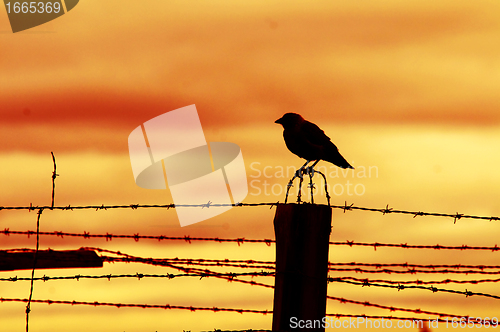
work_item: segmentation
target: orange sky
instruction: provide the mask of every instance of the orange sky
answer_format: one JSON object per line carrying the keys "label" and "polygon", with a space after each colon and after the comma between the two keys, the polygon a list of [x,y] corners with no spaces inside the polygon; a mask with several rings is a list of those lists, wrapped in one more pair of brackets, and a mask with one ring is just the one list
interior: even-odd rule
{"label": "orange sky", "polygon": [[[0,7],[0,163],[0,206],[50,203],[51,150],[58,161],[56,205],[171,203],[169,191],[146,190],[135,186],[128,156],[127,136],[140,124],[160,114],[195,103],[208,141],[229,141],[241,146],[250,186],[246,202],[281,202],[288,178],[277,175],[280,169],[303,164],[285,148],[281,128],[273,122],[285,112],[298,112],[324,129],[357,172],[330,177],[329,183],[346,187],[348,181],[365,189],[363,195],[333,194],[333,203],[383,208],[386,204],[401,209],[500,216],[497,200],[500,179],[497,166],[500,161],[499,107],[500,67],[500,4],[481,0],[468,4],[451,1],[306,2],[230,1],[223,0],[206,2],[165,1],[148,4],[124,0],[82,1],[70,13],[41,26],[13,35],[5,11]],[[235,307],[272,310],[272,291],[230,284],[224,281],[191,279],[174,281],[74,281],[35,283],[34,298],[46,299]],[[75,232],[263,238],[272,238],[274,210],[265,207],[233,210],[188,228],[180,228],[174,211],[127,211],[43,212],[41,230]],[[260,328],[270,328],[271,316],[132,309],[90,308],[33,304],[32,331],[65,331],[69,323],[73,331],[165,331]],[[334,209],[332,241],[354,241],[455,245],[496,245],[499,224],[492,222],[423,218],[357,212],[345,213]],[[83,246],[96,246],[142,256],[274,260],[274,248],[263,245],[194,245],[148,241],[110,241],[41,237],[41,248],[74,249]],[[491,317],[499,311],[495,300],[372,289],[332,284],[328,294],[388,305]],[[330,261],[496,264],[498,253],[439,252],[331,247]],[[36,275],[54,275],[173,272],[140,265],[110,264],[99,270],[39,270]],[[0,229],[22,230],[34,229],[36,220],[32,212],[0,212]],[[9,330],[21,330],[24,325],[24,304],[0,303],[0,321]],[[390,315],[386,311],[329,302],[327,312]],[[28,283],[1,283],[0,297],[28,297]],[[33,238],[0,235],[0,248],[34,247]],[[358,172],[375,166],[377,173],[363,176]],[[493,286],[478,289],[496,294]],[[1,272],[0,277],[13,276],[13,272]]]}

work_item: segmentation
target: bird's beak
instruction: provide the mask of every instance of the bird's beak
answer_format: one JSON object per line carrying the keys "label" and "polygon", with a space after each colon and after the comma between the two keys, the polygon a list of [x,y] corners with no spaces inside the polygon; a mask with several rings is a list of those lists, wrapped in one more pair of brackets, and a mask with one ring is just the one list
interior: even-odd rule
{"label": "bird's beak", "polygon": [[283,119],[281,118],[277,120],[276,119],[275,123],[280,124],[282,124],[281,120]]}

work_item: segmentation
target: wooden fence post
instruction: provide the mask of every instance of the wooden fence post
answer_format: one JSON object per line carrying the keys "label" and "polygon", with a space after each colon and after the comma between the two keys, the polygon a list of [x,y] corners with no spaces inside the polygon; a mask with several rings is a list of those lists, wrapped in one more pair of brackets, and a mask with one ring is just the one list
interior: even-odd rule
{"label": "wooden fence post", "polygon": [[[326,205],[304,204],[278,204],[274,220],[276,242],[276,267],[273,318],[272,331],[324,331],[322,321],[326,313],[326,307],[329,241],[331,230],[331,218],[332,212],[330,207]],[[312,323],[313,328],[300,328]]]}

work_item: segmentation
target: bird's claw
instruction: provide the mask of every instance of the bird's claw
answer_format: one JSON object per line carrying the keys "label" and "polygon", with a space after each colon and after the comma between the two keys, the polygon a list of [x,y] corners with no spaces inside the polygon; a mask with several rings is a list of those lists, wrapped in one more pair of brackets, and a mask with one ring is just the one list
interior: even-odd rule
{"label": "bird's claw", "polygon": [[310,177],[313,177],[315,172],[314,168],[311,166],[310,166],[306,168],[306,173],[309,174]]}

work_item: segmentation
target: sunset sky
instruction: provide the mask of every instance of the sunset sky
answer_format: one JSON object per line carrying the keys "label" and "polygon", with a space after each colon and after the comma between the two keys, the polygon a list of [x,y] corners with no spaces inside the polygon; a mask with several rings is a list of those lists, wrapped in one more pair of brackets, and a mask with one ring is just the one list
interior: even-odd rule
{"label": "sunset sky", "polygon": [[[500,3],[487,0],[470,2],[417,0],[399,1],[174,1],[84,0],[66,14],[44,25],[13,34],[3,5],[0,12],[0,206],[50,205],[53,151],[57,159],[56,205],[172,204],[169,190],[146,190],[135,185],[129,157],[128,135],[145,121],[184,106],[195,104],[208,142],[233,142],[241,147],[250,191],[244,202],[283,202],[286,185],[292,173],[286,174],[287,166],[299,167],[304,161],[288,151],[282,139],[282,127],[273,121],[292,111],[319,125],[356,169],[345,173],[322,161],[331,188],[332,204],[433,212],[499,217],[500,155]],[[274,290],[210,278],[159,279],[75,280],[35,282],[33,299],[213,307],[272,310]],[[181,228],[175,210],[44,211],[40,220],[40,230],[73,232],[260,239],[274,239],[273,222],[275,207],[239,207],[201,223]],[[190,331],[271,329],[272,315],[132,308],[115,308],[33,303],[29,331]],[[333,209],[331,241],[490,246],[499,245],[500,225],[495,221],[424,217]],[[41,236],[39,249],[69,250],[86,246],[110,249],[141,257],[275,260],[275,245],[170,241],[66,238]],[[330,283],[328,295],[392,306],[462,315],[499,317],[500,303],[492,298],[435,293],[423,290],[398,290]],[[498,264],[500,252],[391,249],[330,246],[330,262],[441,264]],[[139,264],[105,263],[101,269],[37,270],[35,276],[178,273],[170,269]],[[328,300],[327,313],[413,317],[426,319],[430,316],[397,312]],[[0,324],[5,331],[25,331],[25,302],[0,303]],[[0,210],[0,230],[36,230],[36,212]],[[496,276],[436,274],[423,275],[329,274],[333,276],[399,280],[482,279]],[[0,298],[28,298],[29,282],[0,282]],[[0,234],[0,249],[35,248],[35,237]],[[444,288],[500,295],[495,283],[439,285]],[[0,272],[0,278],[31,276],[31,271]],[[257,277],[256,281],[274,285],[272,277]],[[325,205],[325,195],[318,194],[315,201]]]}

